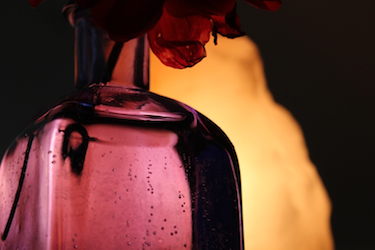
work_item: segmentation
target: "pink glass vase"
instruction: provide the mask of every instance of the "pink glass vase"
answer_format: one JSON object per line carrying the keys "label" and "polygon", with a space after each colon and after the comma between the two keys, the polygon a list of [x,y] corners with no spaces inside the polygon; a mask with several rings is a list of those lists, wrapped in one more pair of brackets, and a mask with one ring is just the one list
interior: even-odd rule
{"label": "pink glass vase", "polygon": [[63,99],[32,122],[7,150],[0,167],[0,249],[205,249],[243,249],[239,172],[236,157],[233,147],[223,132],[208,119],[182,103],[148,92],[148,45],[145,36],[125,43],[116,43],[112,41],[72,4],[64,9],[76,29],[76,85],[81,90]]}

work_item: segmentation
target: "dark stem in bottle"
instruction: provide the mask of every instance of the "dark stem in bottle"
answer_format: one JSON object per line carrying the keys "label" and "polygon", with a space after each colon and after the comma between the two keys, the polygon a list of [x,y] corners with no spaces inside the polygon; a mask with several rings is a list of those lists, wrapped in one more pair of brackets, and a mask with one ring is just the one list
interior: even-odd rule
{"label": "dark stem in bottle", "polygon": [[28,161],[32,144],[34,137],[35,136],[31,133],[27,135],[29,138],[26,151],[21,174],[17,190],[12,207],[9,215],[8,220],[2,235],[1,238],[4,242],[5,241],[7,237],[14,217],[16,209],[17,208],[25,177],[25,174],[27,169]]}
{"label": "dark stem in bottle", "polygon": [[63,12],[66,18],[75,29],[75,84],[78,90],[93,84],[97,84],[101,83],[109,85],[113,85],[148,90],[149,86],[149,47],[146,35],[124,42],[116,42],[110,39],[107,32],[98,27],[91,17],[88,11],[79,9],[75,3],[69,3],[64,7]]}

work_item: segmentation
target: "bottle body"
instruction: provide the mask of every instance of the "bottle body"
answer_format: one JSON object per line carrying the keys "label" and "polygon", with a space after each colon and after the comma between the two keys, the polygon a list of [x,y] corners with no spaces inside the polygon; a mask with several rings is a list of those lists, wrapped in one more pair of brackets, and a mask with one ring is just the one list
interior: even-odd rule
{"label": "bottle body", "polygon": [[77,248],[86,249],[242,249],[242,226],[239,175],[236,157],[228,139],[212,122],[189,107],[175,101],[142,90],[95,85],[62,101],[36,120],[7,152],[0,167],[0,229],[3,230],[0,249],[73,249]]}

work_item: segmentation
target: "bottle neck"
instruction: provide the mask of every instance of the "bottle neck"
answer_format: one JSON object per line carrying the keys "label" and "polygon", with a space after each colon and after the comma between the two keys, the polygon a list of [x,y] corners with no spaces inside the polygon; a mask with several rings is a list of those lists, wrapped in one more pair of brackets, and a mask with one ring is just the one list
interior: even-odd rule
{"label": "bottle neck", "polygon": [[63,10],[64,14],[75,29],[75,82],[76,88],[81,89],[92,84],[97,84],[102,83],[112,86],[121,86],[129,88],[136,88],[145,90],[149,90],[149,45],[146,35],[125,42],[115,42],[111,40],[106,32],[97,26],[87,12],[77,8],[75,4],[69,4]]}

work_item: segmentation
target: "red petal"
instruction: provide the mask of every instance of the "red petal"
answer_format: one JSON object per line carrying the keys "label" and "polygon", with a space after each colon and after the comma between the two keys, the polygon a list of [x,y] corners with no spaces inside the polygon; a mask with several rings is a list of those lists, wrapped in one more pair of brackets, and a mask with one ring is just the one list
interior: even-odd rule
{"label": "red petal", "polygon": [[179,18],[169,15],[167,11],[164,11],[163,16],[154,28],[148,34],[150,46],[155,55],[166,65],[175,68],[184,68],[193,66],[204,58],[206,54],[204,46],[209,40],[212,27],[211,21],[207,18],[200,16],[187,16],[183,18]]}
{"label": "red petal", "polygon": [[183,17],[187,15],[207,15],[205,16],[214,15],[225,15],[233,9],[235,5],[235,0],[167,0],[165,4],[165,8],[172,16],[179,17]]}
{"label": "red petal", "polygon": [[45,0],[29,0],[29,4],[30,3],[32,7],[36,7],[38,5]]}
{"label": "red petal", "polygon": [[91,8],[91,13],[93,18],[99,26],[107,31],[112,39],[116,41],[127,41],[133,38],[138,37],[146,33],[153,28],[161,16],[162,15],[164,0],[136,0],[138,1],[130,0],[101,0]]}
{"label": "red petal", "polygon": [[274,11],[278,10],[281,5],[281,0],[244,0],[246,1],[252,5],[256,7],[261,9],[270,11]]}
{"label": "red petal", "polygon": [[87,9],[92,7],[101,1],[99,0],[76,0],[77,5],[82,9]]}
{"label": "red petal", "polygon": [[240,22],[240,20],[236,12],[236,8],[234,8],[230,13],[224,16],[223,15],[219,16],[214,15],[211,17],[213,21],[214,25],[214,31],[215,31],[220,34],[227,37],[232,38],[238,37],[244,35],[245,33],[241,31]]}

